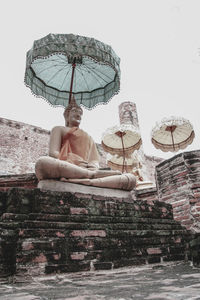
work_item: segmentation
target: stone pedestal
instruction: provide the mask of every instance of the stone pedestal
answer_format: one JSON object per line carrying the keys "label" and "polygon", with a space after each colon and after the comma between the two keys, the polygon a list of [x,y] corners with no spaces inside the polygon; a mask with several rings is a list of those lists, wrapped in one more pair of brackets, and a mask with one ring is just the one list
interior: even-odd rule
{"label": "stone pedestal", "polygon": [[[20,276],[31,276],[59,272],[69,272],[107,269],[151,263],[158,263],[185,259],[188,254],[188,244],[190,237],[189,232],[173,219],[172,208],[169,204],[152,200],[155,191],[146,189],[146,200],[135,200],[126,198],[68,192],[43,191],[39,189],[26,189],[14,188],[6,192],[6,205],[0,221],[0,277],[13,275]],[[141,197],[142,192],[137,191]]]}
{"label": "stone pedestal", "polygon": [[155,184],[154,184],[150,181],[139,181],[141,182],[137,182],[137,185],[136,190],[141,190],[145,189],[154,188],[156,187]]}
{"label": "stone pedestal", "polygon": [[74,194],[76,193],[80,194],[93,195],[105,197],[114,197],[126,199],[132,199],[132,192],[128,191],[118,190],[120,189],[101,188],[90,186],[65,182],[60,181],[56,180],[41,180],[38,184],[39,189],[48,191],[69,192]]}

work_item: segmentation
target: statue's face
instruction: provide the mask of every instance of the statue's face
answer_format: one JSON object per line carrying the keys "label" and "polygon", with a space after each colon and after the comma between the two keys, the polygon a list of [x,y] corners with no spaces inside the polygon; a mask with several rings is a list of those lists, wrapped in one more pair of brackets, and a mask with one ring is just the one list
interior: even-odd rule
{"label": "statue's face", "polygon": [[79,127],[82,117],[83,112],[81,108],[75,107],[73,107],[70,111],[68,115],[67,122],[68,120],[68,126],[71,127]]}

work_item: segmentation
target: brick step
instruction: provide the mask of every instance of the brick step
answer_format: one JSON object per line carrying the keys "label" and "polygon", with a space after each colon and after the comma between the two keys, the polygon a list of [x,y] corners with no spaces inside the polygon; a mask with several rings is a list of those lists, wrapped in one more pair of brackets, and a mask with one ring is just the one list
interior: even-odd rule
{"label": "brick step", "polygon": [[169,223],[168,224],[164,223],[159,223],[155,221],[155,223],[151,222],[150,224],[146,220],[138,222],[137,221],[130,223],[109,223],[107,224],[87,222],[82,223],[66,222],[62,222],[36,221],[29,221],[25,220],[22,222],[18,222],[14,221],[10,222],[7,221],[5,222],[0,223],[1,228],[4,229],[19,229],[17,228],[24,229],[28,228],[30,229],[34,228],[47,229],[52,229],[50,228],[59,229],[89,229],[96,230],[100,229],[109,230],[130,230],[141,230],[145,229],[154,230],[182,230],[182,229],[181,225],[177,222]]}
{"label": "brick step", "polygon": [[76,222],[85,223],[83,222],[111,224],[116,223],[140,223],[161,224],[179,224],[178,222],[173,219],[169,218],[153,218],[135,217],[137,216],[129,217],[123,217],[107,216],[77,215],[73,215],[67,216],[69,215],[49,214],[20,214],[8,213],[4,213],[2,216],[1,220],[2,222],[17,221],[37,221],[58,222]]}
{"label": "brick step", "polygon": [[182,246],[167,246],[163,247],[155,247],[148,246],[145,248],[139,248],[137,249],[133,247],[107,249],[107,251],[101,250],[79,251],[70,251],[65,248],[58,248],[54,251],[40,251],[39,249],[35,250],[29,250],[25,252],[18,252],[16,259],[17,267],[18,268],[28,265],[46,264],[46,266],[51,265],[63,265],[63,263],[73,265],[75,261],[78,265],[82,262],[98,262],[98,263],[110,261],[114,262],[115,266],[120,266],[120,262],[126,260],[130,262],[133,260],[139,264],[141,264],[141,261],[146,261],[149,263],[153,263],[162,261],[179,260],[185,260],[184,247]]}
{"label": "brick step", "polygon": [[[86,224],[68,224],[57,224],[56,222],[56,226],[52,228],[44,228],[46,227],[41,228],[38,224],[33,224],[36,226],[31,228],[30,226],[22,227],[17,226],[18,230],[15,230],[15,239],[20,238],[32,238],[30,237],[38,238],[47,236],[48,237],[76,237],[82,239],[88,237],[106,237],[115,238],[126,237],[124,238],[140,237],[175,236],[188,235],[188,232],[184,229],[176,228],[176,227],[157,229],[155,227],[151,227],[151,225],[142,226],[142,229],[135,229],[134,227],[127,229],[128,228],[114,229],[110,226],[106,227],[105,225],[99,226],[90,226],[90,227]],[[4,223],[2,226],[2,234],[4,235],[4,239],[8,239],[6,231],[10,230],[15,229],[16,223],[9,225]],[[140,226],[134,225],[138,228]],[[59,227],[58,225],[63,225]]]}
{"label": "brick step", "polygon": [[42,192],[36,189],[35,190],[11,189],[8,195],[9,201],[7,201],[7,212],[16,213],[41,213],[70,214],[74,209],[83,210],[84,208],[86,214],[95,215],[126,216],[130,216],[135,215],[147,217],[161,217],[172,216],[172,210],[170,205],[164,203],[158,202],[155,206],[155,201],[148,202],[143,200],[137,201],[130,200],[129,202],[105,197],[101,201],[90,198],[86,198],[88,196],[74,197],[69,193],[47,192]]}
{"label": "brick step", "polygon": [[[95,238],[100,237],[105,238],[103,237],[108,236],[110,238],[119,238],[126,237],[124,238],[141,237],[160,237],[169,237],[167,236],[175,237],[188,236],[188,232],[187,234],[184,230],[143,230],[111,230],[107,231],[99,229],[100,230],[85,229],[81,230],[79,229],[75,230],[71,230],[71,232],[67,231],[64,229],[43,229],[37,228],[39,229],[20,229],[16,233],[16,238],[29,238],[43,238],[45,237],[54,238],[58,237],[63,238],[67,238],[71,233],[71,236],[75,235],[79,238],[81,239],[89,237],[93,237]],[[3,229],[6,230],[8,229]]]}
{"label": "brick step", "polygon": [[[173,216],[172,211],[167,209],[155,211],[151,211],[150,208],[147,210],[137,209],[139,210],[134,210],[133,207],[129,209],[118,209],[106,210],[108,209],[103,210],[98,208],[99,209],[90,209],[90,208],[86,206],[87,207],[73,207],[73,209],[78,211],[85,210],[85,211],[84,215],[99,216],[123,217],[133,217],[154,218],[172,218]],[[39,212],[38,210],[39,213],[48,214],[53,214],[68,215],[68,218],[74,216],[73,211],[71,206],[71,208],[63,206],[64,207],[62,207],[57,204],[57,208],[49,205],[48,207],[43,207]],[[26,207],[21,206],[19,210],[18,210],[14,207],[9,206],[7,210],[8,213],[22,214],[25,213],[38,213],[34,209],[30,210]]]}
{"label": "brick step", "polygon": [[[183,236],[176,235],[168,237],[169,236],[145,237],[138,236],[128,240],[125,236],[120,238],[106,237],[90,237],[81,238],[79,237],[73,237],[67,238],[67,249],[75,250],[78,251],[96,249],[96,250],[105,248],[108,249],[112,248],[129,246],[137,248],[142,246],[146,247],[150,245],[154,246],[157,245],[163,246],[164,245],[170,246],[181,247],[183,242],[187,241],[187,235]],[[65,246],[65,240],[61,237],[46,237],[35,240],[33,236],[32,238],[28,238],[18,239],[17,244],[17,249],[21,251],[28,251],[33,249],[46,250],[50,250]]]}
{"label": "brick step", "polygon": [[[139,209],[135,210],[133,207],[129,209],[104,209],[97,208],[97,209],[91,208],[86,206],[80,207],[73,207],[75,210],[75,208],[83,211],[85,208],[85,215],[102,216],[123,217],[130,217],[134,216],[136,217],[157,218],[173,218],[172,209],[173,208],[168,209],[167,210],[165,206],[163,210],[151,210],[151,207],[147,210]],[[57,206],[53,206],[49,205],[44,207],[39,210],[39,209],[36,210],[30,207],[21,205],[19,209],[10,206],[7,208],[7,212],[10,213],[20,214],[27,213],[34,213],[55,214],[67,215],[69,216],[73,214],[72,211],[72,207],[67,206],[59,206],[57,203]]]}
{"label": "brick step", "polygon": [[103,247],[100,249],[89,248],[80,250],[70,247],[67,243],[63,243],[59,241],[55,242],[52,241],[51,243],[42,243],[26,242],[21,245],[17,243],[18,251],[17,258],[19,258],[27,261],[27,257],[31,262],[31,259],[37,256],[43,255],[48,256],[52,255],[58,256],[53,258],[57,261],[64,255],[66,260],[81,260],[85,259],[94,260],[92,259],[104,260],[116,257],[120,258],[125,257],[155,255],[177,254],[183,252],[184,246],[179,244],[174,246],[169,244],[155,245],[150,244],[145,246],[137,245],[137,243],[131,245],[131,244],[118,245],[118,247],[110,246],[105,252]]}

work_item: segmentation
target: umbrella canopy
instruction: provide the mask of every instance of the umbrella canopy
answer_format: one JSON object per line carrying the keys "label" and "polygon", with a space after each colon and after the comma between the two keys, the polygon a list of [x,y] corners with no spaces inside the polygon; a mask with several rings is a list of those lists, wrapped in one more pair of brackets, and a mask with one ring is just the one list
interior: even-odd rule
{"label": "umbrella canopy", "polygon": [[132,125],[126,124],[121,124],[123,125],[116,126],[109,128],[103,133],[102,138],[102,145],[104,150],[109,153],[113,155],[116,154],[119,156],[128,157],[134,150],[138,150],[141,146],[142,142],[140,134],[136,128]]}
{"label": "umbrella canopy", "polygon": [[26,61],[25,84],[30,88],[34,95],[46,99],[52,106],[61,106],[66,107],[71,99],[73,94],[78,105],[82,105],[87,108],[90,109],[100,103],[107,103],[109,99],[119,91],[120,85],[120,60],[110,46],[92,38],[70,34],[50,34],[40,39],[33,42],[33,46],[27,53]]}
{"label": "umbrella canopy", "polygon": [[194,132],[193,127],[190,122],[186,119],[181,117],[171,117],[169,118],[165,118],[160,121],[162,122],[157,123],[153,129],[152,130],[151,135],[151,139],[154,146],[159,149],[165,152],[169,151],[174,152],[176,152],[181,149],[185,149],[189,144],[191,144],[195,136]]}
{"label": "umbrella canopy", "polygon": [[133,156],[127,157],[124,160],[123,156],[119,156],[115,155],[110,159],[109,159],[107,163],[110,168],[114,170],[118,170],[122,172],[123,172],[125,168],[126,173],[127,172],[132,172],[133,168],[137,165],[137,163],[134,158]]}

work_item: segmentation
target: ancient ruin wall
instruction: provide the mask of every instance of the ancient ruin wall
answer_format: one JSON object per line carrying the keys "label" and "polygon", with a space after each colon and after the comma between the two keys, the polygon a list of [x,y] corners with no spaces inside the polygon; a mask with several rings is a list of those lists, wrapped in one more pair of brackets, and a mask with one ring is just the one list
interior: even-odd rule
{"label": "ancient ruin wall", "polygon": [[47,155],[48,151],[48,147],[49,137],[50,132],[41,128],[23,123],[10,120],[2,118],[0,118],[0,147],[1,151],[0,158],[0,175],[15,174],[20,174],[34,172],[34,167],[35,163],[39,157],[43,155]]}
{"label": "ancient ruin wall", "polygon": [[184,152],[173,157],[163,162],[156,167],[157,186],[158,192],[158,196],[160,201],[168,203],[172,205],[173,211],[174,219],[178,221],[188,229],[190,229],[196,232],[200,232],[200,150],[195,151]]}

